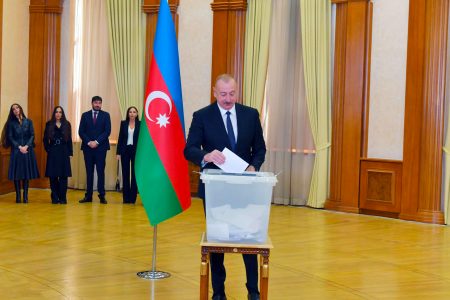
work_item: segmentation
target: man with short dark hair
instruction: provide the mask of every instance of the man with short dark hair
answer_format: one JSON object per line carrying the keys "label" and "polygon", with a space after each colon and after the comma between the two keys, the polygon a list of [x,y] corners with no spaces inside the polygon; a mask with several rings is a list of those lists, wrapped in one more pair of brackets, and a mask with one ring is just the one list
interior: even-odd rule
{"label": "man with short dark hair", "polygon": [[109,138],[111,131],[111,122],[109,113],[105,112],[101,110],[102,104],[102,98],[99,96],[94,96],[91,101],[92,109],[82,114],[78,133],[82,140],[81,150],[83,151],[86,171],[86,177],[87,185],[85,197],[79,201],[81,203],[92,202],[93,189],[94,167],[95,166],[97,173],[97,190],[99,194],[100,203],[107,204],[107,200],[105,198],[105,170],[106,152],[110,149]]}
{"label": "man with short dark hair", "polygon": [[[225,157],[221,151],[226,147],[244,160],[249,164],[247,171],[259,170],[265,158],[266,148],[258,111],[253,108],[236,103],[238,94],[235,80],[230,74],[221,74],[216,81],[213,90],[216,101],[202,109],[195,112],[190,128],[184,153],[185,157],[202,168],[217,168],[215,164],[219,165],[225,163]],[[211,253],[210,257],[212,288],[213,286],[213,300],[226,300],[225,289],[224,285],[226,276],[223,253]],[[248,254],[243,254],[247,278],[248,300],[260,300],[258,286],[258,264],[256,255]],[[200,180],[198,195],[205,202],[205,189],[204,185]]]}

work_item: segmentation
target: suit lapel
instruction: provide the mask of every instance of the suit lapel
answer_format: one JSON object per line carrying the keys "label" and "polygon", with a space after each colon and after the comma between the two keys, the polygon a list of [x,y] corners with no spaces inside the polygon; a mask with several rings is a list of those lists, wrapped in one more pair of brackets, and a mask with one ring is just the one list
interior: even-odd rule
{"label": "suit lapel", "polygon": [[101,120],[103,115],[101,110],[99,111],[98,112],[97,117],[96,124],[100,124],[99,123]]}
{"label": "suit lapel", "polygon": [[140,121],[135,121],[135,127],[133,133],[133,143],[135,144],[137,143],[138,133],[139,133]]}

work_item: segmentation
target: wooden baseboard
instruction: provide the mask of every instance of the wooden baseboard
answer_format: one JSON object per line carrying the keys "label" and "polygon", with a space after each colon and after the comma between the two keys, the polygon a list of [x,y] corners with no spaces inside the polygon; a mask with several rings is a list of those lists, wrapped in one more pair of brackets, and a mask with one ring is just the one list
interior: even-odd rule
{"label": "wooden baseboard", "polygon": [[8,178],[9,159],[10,155],[10,149],[8,149],[0,148],[0,194],[5,194],[14,191],[14,188],[12,183]]}

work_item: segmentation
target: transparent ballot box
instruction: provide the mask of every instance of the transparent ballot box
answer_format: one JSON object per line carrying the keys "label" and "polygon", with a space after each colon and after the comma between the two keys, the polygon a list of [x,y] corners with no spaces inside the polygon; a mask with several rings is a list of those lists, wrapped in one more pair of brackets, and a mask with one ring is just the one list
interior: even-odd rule
{"label": "transparent ballot box", "polygon": [[241,174],[227,173],[217,169],[204,169],[200,177],[205,185],[206,223],[207,240],[212,242],[257,243],[266,243],[270,212],[270,208],[273,188],[277,181],[276,177],[273,173],[267,172],[246,172]]}

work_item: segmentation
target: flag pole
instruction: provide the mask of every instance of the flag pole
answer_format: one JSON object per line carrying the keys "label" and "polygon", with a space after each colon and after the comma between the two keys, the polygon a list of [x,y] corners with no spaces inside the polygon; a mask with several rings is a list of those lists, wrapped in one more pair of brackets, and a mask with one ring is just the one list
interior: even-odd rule
{"label": "flag pole", "polygon": [[161,271],[156,271],[156,258],[157,238],[157,225],[154,226],[153,240],[153,244],[152,265],[152,270],[150,271],[142,271],[137,273],[137,276],[144,279],[151,280],[155,280],[162,279],[170,277],[170,273]]}

